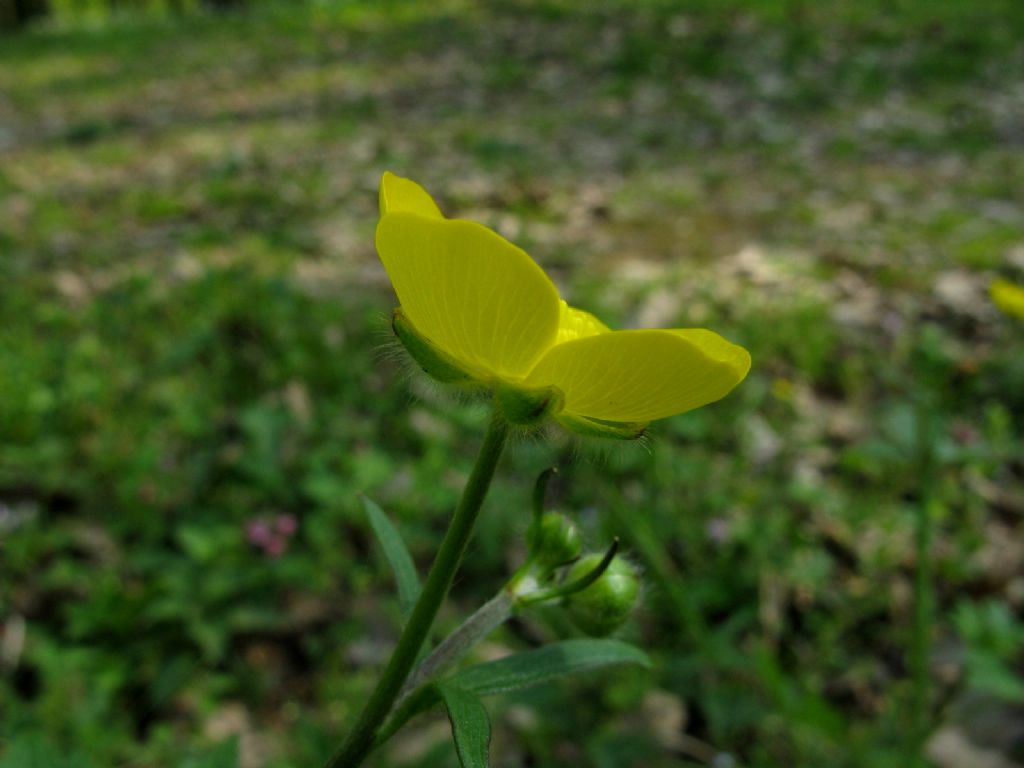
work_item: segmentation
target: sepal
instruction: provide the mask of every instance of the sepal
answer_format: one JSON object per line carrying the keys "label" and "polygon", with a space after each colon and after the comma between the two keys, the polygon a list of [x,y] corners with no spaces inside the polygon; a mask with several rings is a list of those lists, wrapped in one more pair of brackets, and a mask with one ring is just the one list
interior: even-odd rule
{"label": "sepal", "polygon": [[563,428],[583,436],[615,439],[620,440],[635,440],[641,438],[646,432],[648,423],[612,422],[566,414],[561,414],[555,417],[558,422]]}
{"label": "sepal", "polygon": [[399,307],[393,311],[392,327],[396,336],[406,350],[423,371],[439,382],[449,384],[472,384],[477,382],[476,378],[462,367],[454,358],[442,351],[418,332]]}

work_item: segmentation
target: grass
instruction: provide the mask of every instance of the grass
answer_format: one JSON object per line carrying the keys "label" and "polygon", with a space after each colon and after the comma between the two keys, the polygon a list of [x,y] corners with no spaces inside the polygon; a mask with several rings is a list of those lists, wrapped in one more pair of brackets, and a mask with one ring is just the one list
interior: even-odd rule
{"label": "grass", "polygon": [[[646,575],[645,606],[625,634],[653,653],[656,670],[536,689],[493,702],[496,765],[670,766],[728,754],[740,766],[904,766],[920,732],[936,765],[950,765],[949,734],[1012,753],[1021,702],[1020,545],[1024,506],[1022,326],[991,308],[985,288],[994,275],[1024,278],[1020,72],[1024,16],[1012,2],[842,3],[835,13],[797,2],[594,4],[534,0],[491,4],[406,2],[266,5],[228,16],[70,18],[0,40],[0,662],[0,766],[228,766],[238,745],[244,766],[315,766],[334,748],[396,636],[397,601],[357,496],[371,494],[396,521],[422,569],[432,555],[482,434],[483,413],[410,378],[385,350],[392,295],[372,250],[376,182],[385,168],[422,180],[452,214],[485,221],[529,249],[573,300],[617,325],[708,326],[752,349],[752,377],[725,402],[657,425],[648,448],[525,441],[508,455],[441,625],[451,627],[499,586],[521,555],[533,478],[553,462],[563,469],[550,498],[580,521],[594,550],[617,534]],[[453,766],[455,757],[437,720],[425,719],[378,759],[378,765]],[[487,653],[571,634],[558,613],[538,610],[499,632]],[[273,559],[246,541],[247,525],[283,515],[299,521],[285,555]],[[932,482],[923,489],[918,434],[932,433]],[[928,568],[921,570],[921,509],[928,509]],[[993,742],[978,722],[1007,723]],[[915,609],[926,582],[934,611]],[[917,403],[932,403],[923,428]]]}

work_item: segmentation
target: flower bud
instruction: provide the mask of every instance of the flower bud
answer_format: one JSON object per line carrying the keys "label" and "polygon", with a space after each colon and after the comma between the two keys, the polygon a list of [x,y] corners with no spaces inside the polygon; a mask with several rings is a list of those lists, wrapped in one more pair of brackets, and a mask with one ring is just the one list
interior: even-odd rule
{"label": "flower bud", "polygon": [[576,525],[566,516],[556,512],[546,512],[531,526],[530,539],[534,547],[532,554],[537,564],[545,569],[552,569],[576,559],[582,553],[582,540]]}
{"label": "flower bud", "polygon": [[[583,590],[568,597],[565,604],[571,620],[581,630],[589,635],[600,637],[610,634],[624,624],[635,606],[639,597],[640,585],[636,570],[628,561],[620,557],[615,557],[598,580]],[[566,582],[581,578],[598,566],[602,559],[601,554],[590,554],[578,561],[569,571]]]}

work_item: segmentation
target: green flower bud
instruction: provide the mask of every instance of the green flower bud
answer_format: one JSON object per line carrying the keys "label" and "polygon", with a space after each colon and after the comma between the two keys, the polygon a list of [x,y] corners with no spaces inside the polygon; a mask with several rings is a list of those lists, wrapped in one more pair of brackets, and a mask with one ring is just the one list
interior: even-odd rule
{"label": "green flower bud", "polygon": [[[568,597],[565,602],[570,618],[578,628],[589,635],[600,637],[610,634],[625,623],[637,602],[640,590],[640,582],[635,568],[626,560],[616,556],[598,580],[583,590]],[[601,554],[591,554],[582,558],[569,571],[565,581],[571,581],[581,578],[598,566],[602,559]]]}
{"label": "green flower bud", "polygon": [[545,569],[551,569],[569,562],[579,557],[582,551],[582,540],[576,525],[564,515],[554,512],[546,512],[532,524],[529,538],[534,547],[533,555],[537,564]]}

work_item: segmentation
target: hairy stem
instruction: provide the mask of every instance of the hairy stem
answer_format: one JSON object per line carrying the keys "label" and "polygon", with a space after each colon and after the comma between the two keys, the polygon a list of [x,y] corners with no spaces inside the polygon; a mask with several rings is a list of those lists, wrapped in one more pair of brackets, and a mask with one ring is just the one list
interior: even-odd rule
{"label": "hairy stem", "polygon": [[477,460],[417,602],[386,667],[375,689],[345,741],[338,750],[325,764],[325,768],[355,768],[360,765],[372,749],[378,731],[391,710],[410,673],[425,639],[446,596],[463,555],[504,447],[509,427],[496,408],[493,413]]}

